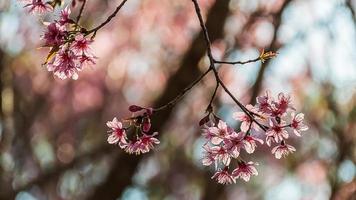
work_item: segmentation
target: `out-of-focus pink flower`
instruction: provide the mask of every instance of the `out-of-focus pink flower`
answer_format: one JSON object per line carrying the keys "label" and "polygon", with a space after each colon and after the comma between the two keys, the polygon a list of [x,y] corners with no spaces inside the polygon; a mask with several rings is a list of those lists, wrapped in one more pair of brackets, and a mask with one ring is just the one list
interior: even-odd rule
{"label": "out-of-focus pink flower", "polygon": [[235,180],[233,176],[228,172],[227,168],[226,168],[223,170],[219,169],[211,178],[216,180],[217,181],[219,182],[217,183],[224,184],[230,184],[235,183]]}
{"label": "out-of-focus pink flower", "polygon": [[71,48],[74,53],[79,56],[84,54],[89,56],[93,55],[92,52],[90,45],[92,42],[92,40],[85,38],[83,34],[79,34],[75,36],[75,40],[72,45]]}
{"label": "out-of-focus pink flower", "polygon": [[304,123],[303,125],[304,114],[302,113],[298,113],[300,114],[295,115],[294,111],[293,113],[291,113],[292,118],[291,127],[292,128],[294,133],[298,136],[301,136],[301,131],[305,131],[308,130],[308,125],[307,127]]}
{"label": "out-of-focus pink flower", "polygon": [[157,138],[153,138],[159,133],[156,132],[151,135],[147,135],[143,133],[141,137],[140,137],[135,141],[134,142],[130,142],[125,149],[125,151],[131,154],[135,154],[138,155],[149,152],[152,149],[154,149],[154,145],[156,145],[160,143],[160,142]]}
{"label": "out-of-focus pink flower", "polygon": [[264,143],[263,140],[250,136],[245,136],[243,140],[244,147],[247,153],[251,154],[252,153],[256,150],[255,149],[257,146],[256,142],[260,142],[258,143],[262,144]]}
{"label": "out-of-focus pink flower", "polygon": [[122,147],[126,145],[127,143],[126,138],[127,138],[125,130],[124,130],[121,122],[115,117],[112,121],[109,121],[105,124],[111,129],[108,131],[110,133],[107,140],[109,144],[119,144],[120,147]]}
{"label": "out-of-focus pink flower", "polygon": [[286,123],[283,121],[282,120],[279,124],[274,117],[270,121],[270,128],[267,130],[266,135],[270,137],[273,137],[275,141],[277,143],[283,140],[284,139],[286,139],[290,136],[285,128]]}
{"label": "out-of-focus pink flower", "polygon": [[65,28],[66,27],[61,26],[57,23],[54,22],[47,25],[47,29],[42,38],[43,39],[45,40],[45,46],[59,46],[63,44],[65,35],[66,35]]}
{"label": "out-of-focus pink flower", "polygon": [[81,66],[76,63],[77,56],[70,50],[63,47],[57,54],[55,58],[53,63],[49,63],[47,66],[48,71],[53,71],[55,75],[61,79],[71,78],[75,80],[79,77],[78,76],[77,72],[81,70]]}
{"label": "out-of-focus pink flower", "polygon": [[274,154],[277,159],[279,159],[283,156],[284,157],[288,155],[290,153],[292,153],[296,151],[296,149],[292,146],[287,144],[286,145],[283,141],[282,144],[277,146],[272,149],[272,154]]}
{"label": "out-of-focus pink flower", "polygon": [[65,9],[61,10],[60,17],[59,21],[58,21],[60,25],[64,25],[68,23],[71,23],[72,21],[69,17],[71,13],[71,11],[69,7],[67,6]]}
{"label": "out-of-focus pink flower", "polygon": [[233,170],[232,175],[233,177],[237,178],[241,178],[247,182],[248,181],[249,181],[251,176],[253,175],[257,176],[258,174],[258,172],[255,167],[256,164],[252,162],[244,163],[246,162],[240,162],[237,168]]}
{"label": "out-of-focus pink flower", "polygon": [[23,7],[29,7],[29,11],[30,13],[34,13],[43,14],[43,13],[52,11],[53,9],[49,4],[44,2],[41,0],[32,0],[32,2],[30,1],[25,1],[28,3]]}
{"label": "out-of-focus pink flower", "polygon": [[211,138],[211,143],[215,145],[217,145],[221,143],[225,137],[229,134],[229,130],[227,125],[224,121],[220,120],[219,121],[217,127],[210,127],[209,129],[210,133],[211,133],[215,135]]}

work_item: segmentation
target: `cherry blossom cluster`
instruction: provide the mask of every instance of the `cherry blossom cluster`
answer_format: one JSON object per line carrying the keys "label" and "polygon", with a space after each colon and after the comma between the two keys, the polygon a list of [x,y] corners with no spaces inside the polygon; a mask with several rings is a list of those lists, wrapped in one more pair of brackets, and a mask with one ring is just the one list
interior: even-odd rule
{"label": "cherry blossom cluster", "polygon": [[[45,23],[46,29],[41,39],[44,41],[43,47],[51,48],[44,64],[46,66],[48,71],[52,71],[54,75],[62,79],[71,78],[75,80],[78,78],[78,72],[81,71],[84,66],[88,64],[95,64],[96,57],[93,53],[90,45],[94,39],[86,37],[88,32],[87,30],[79,26],[79,24],[70,18],[71,11],[69,7],[67,7],[60,12],[60,18],[50,23]],[[56,5],[61,3],[61,1],[57,0],[45,2],[41,0],[26,0],[25,3],[31,13],[42,13],[53,10]]]}
{"label": "cherry blossom cluster", "polygon": [[44,46],[52,48],[51,49],[45,63],[47,67],[48,71],[53,71],[54,75],[55,75],[61,79],[71,78],[76,80],[78,77],[78,72],[82,70],[83,66],[87,64],[95,64],[96,57],[93,53],[90,44],[94,41],[90,38],[85,37],[86,30],[84,29],[77,30],[78,26],[74,21],[69,18],[71,12],[68,7],[61,11],[60,19],[53,22],[47,24],[47,29],[44,34],[42,38],[44,41]]}
{"label": "cherry blossom cluster", "polygon": [[[268,146],[272,146],[272,142],[277,144],[272,150],[272,154],[278,159],[292,153],[296,150],[293,146],[285,143],[291,132],[297,136],[301,136],[301,132],[309,129],[303,122],[304,116],[302,113],[296,114],[290,100],[290,96],[280,93],[275,101],[267,91],[265,95],[257,97],[257,103],[255,106],[249,105],[246,106],[246,111],[233,113],[233,118],[242,124],[237,131],[230,127],[213,113],[210,113],[199,122],[203,126],[202,133],[207,142],[203,145],[204,155],[202,162],[204,166],[209,166],[214,163],[217,171],[212,178],[223,184],[228,184],[235,183],[237,178],[241,178],[247,182],[252,175],[258,175],[254,162],[246,162],[240,158],[240,153],[242,149],[249,154],[253,154],[258,144],[263,145],[265,141]],[[229,169],[233,159],[237,162],[236,168],[230,173]],[[264,131],[264,140],[258,138],[254,136]]]}
{"label": "cherry blossom cluster", "polygon": [[160,143],[160,142],[157,138],[153,137],[159,134],[157,132],[149,133],[151,128],[151,122],[150,118],[153,113],[153,108],[146,108],[134,105],[129,106],[129,111],[133,113],[134,117],[120,121],[115,117],[112,121],[108,121],[107,124],[110,130],[108,132],[109,134],[107,140],[109,144],[116,144],[122,149],[126,152],[130,154],[135,154],[137,155],[149,152],[156,145]]}

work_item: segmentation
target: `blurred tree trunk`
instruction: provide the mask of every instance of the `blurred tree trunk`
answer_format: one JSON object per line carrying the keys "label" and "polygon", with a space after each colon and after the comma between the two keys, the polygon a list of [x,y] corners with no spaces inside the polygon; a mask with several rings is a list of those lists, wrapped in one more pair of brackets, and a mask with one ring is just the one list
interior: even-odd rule
{"label": "blurred tree trunk", "polygon": [[[203,38],[203,34],[201,31],[193,41],[189,49],[183,58],[179,69],[172,75],[168,81],[165,89],[161,96],[155,101],[154,106],[157,107],[165,104],[175,97],[175,96],[199,76],[203,73],[198,68],[198,63],[204,55],[206,51],[206,47]],[[136,171],[138,165],[144,156],[134,156],[126,154],[123,154],[116,159],[112,168],[106,180],[94,190],[93,194],[89,199],[97,200],[98,199],[112,200],[120,197],[125,188],[131,184],[133,175]],[[223,37],[223,27],[229,12],[228,6],[229,4],[229,0],[221,1],[217,0],[211,8],[207,18],[206,24],[209,30],[209,33],[212,41],[219,39]],[[168,121],[172,113],[172,109],[167,109],[158,113],[153,119],[153,129],[161,132],[163,127]]]}

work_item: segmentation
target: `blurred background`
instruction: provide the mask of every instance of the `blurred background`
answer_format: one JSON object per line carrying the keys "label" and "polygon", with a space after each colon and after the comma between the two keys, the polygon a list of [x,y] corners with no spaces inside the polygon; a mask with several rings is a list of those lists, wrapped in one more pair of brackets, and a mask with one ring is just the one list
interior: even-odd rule
{"label": "blurred background", "polygon": [[[295,200],[356,199],[356,41],[355,0],[199,0],[213,44],[213,53],[216,58],[227,60],[245,60],[257,57],[262,49],[279,51],[278,57],[262,64],[258,62],[241,66],[220,66],[221,75],[232,92],[245,104],[254,102],[255,97],[269,88],[275,96],[280,92],[291,93],[297,111],[304,112],[309,129],[302,138],[292,138],[290,142],[298,151],[282,160],[275,159],[268,148],[262,146],[252,155],[241,155],[247,160],[259,163],[259,174],[247,183],[239,179],[235,185],[222,186],[210,179],[215,171],[201,165],[203,141],[197,121],[202,118],[215,85],[214,77],[210,75],[199,84],[174,108],[158,114],[153,118],[153,128],[159,131],[161,143],[154,151],[142,156],[127,155],[117,147],[107,144],[106,122],[114,117],[123,118],[130,115],[127,109],[130,104],[156,107],[164,104],[173,98],[208,67],[208,61],[205,55],[205,46],[192,2],[188,0],[129,0],[115,19],[97,33],[93,47],[94,51],[99,58],[95,66],[85,68],[79,75],[79,80],[59,80],[41,66],[49,49],[39,49],[41,36],[44,30],[43,21],[52,21],[58,17],[59,9],[53,15],[37,16],[29,15],[17,0],[0,0],[0,7],[0,120],[0,199],[32,200],[59,199],[119,199],[130,200],[163,199],[167,200],[184,199]],[[121,1],[118,0],[88,0],[82,19],[82,25],[89,29],[103,22]],[[240,109],[221,90],[214,104],[219,115],[233,126],[237,126],[231,115]],[[78,13],[79,7],[75,7],[72,18]]]}

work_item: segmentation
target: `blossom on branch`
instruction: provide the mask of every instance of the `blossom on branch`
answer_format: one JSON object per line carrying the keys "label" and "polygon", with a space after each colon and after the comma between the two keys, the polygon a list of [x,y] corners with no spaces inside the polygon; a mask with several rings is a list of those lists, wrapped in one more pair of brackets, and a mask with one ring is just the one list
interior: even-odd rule
{"label": "blossom on branch", "polygon": [[107,126],[112,130],[109,130],[108,144],[119,144],[119,147],[129,154],[134,154],[138,155],[146,153],[153,149],[156,144],[157,146],[160,142],[155,136],[159,135],[157,132],[149,133],[151,128],[150,118],[153,113],[151,108],[133,109],[137,106],[130,106],[128,109],[138,116],[132,117],[121,122],[115,118],[111,121],[107,122]]}

